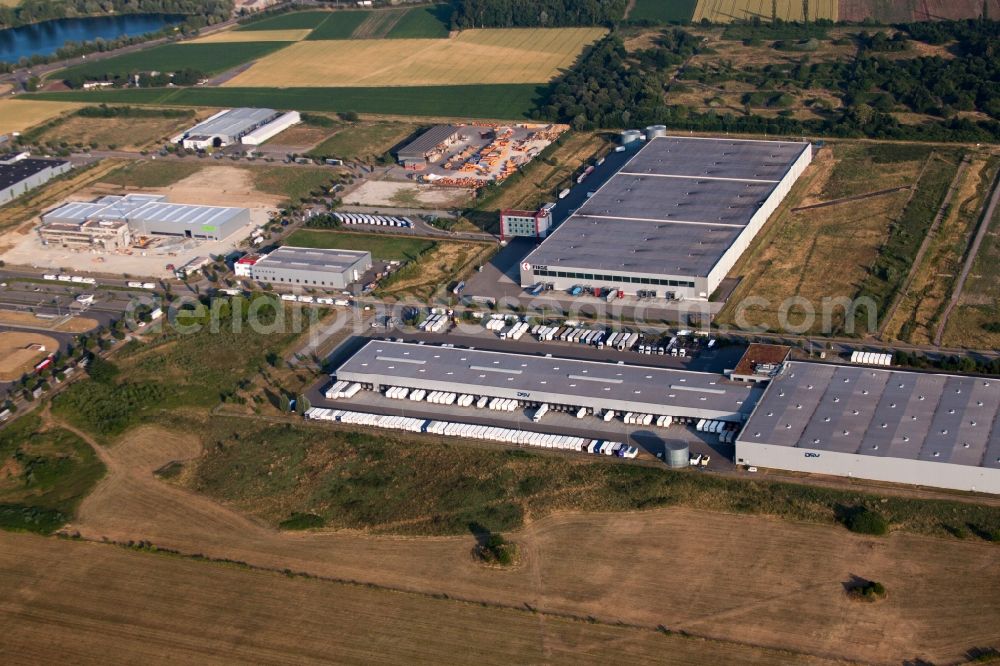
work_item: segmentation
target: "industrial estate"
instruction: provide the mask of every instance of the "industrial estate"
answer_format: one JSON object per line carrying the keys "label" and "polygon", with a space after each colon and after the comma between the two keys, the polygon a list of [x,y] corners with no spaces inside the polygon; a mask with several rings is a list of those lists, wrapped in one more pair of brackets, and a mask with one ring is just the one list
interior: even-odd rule
{"label": "industrial estate", "polygon": [[[502,661],[506,663],[992,663],[1000,657],[1000,132],[1000,3],[748,2],[625,0],[281,2],[277,0],[139,3],[109,0],[112,28],[69,0],[13,1],[0,9],[0,87],[0,503],[0,617],[8,629],[0,650],[13,663],[181,661],[259,663]],[[39,28],[70,31],[61,49],[23,50]]]}

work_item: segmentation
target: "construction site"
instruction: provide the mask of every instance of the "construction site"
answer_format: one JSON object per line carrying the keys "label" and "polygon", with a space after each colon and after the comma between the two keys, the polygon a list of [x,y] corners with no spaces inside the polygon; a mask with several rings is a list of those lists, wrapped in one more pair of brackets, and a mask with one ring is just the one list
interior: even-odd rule
{"label": "construction site", "polygon": [[441,125],[433,127],[397,151],[398,166],[391,175],[434,185],[477,189],[491,183],[503,181],[540,154],[548,146],[567,130],[569,126],[558,124],[520,124],[504,125],[488,123],[473,123],[466,125]]}

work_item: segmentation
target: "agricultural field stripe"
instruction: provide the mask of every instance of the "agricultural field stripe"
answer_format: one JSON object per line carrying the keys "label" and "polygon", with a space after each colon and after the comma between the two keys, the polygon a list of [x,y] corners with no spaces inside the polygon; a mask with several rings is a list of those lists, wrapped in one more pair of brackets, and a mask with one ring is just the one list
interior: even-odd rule
{"label": "agricultural field stripe", "polygon": [[549,86],[536,84],[497,84],[489,85],[329,88],[227,88],[128,89],[120,90],[39,93],[23,97],[27,99],[87,103],[164,104],[178,106],[235,107],[242,106],[267,107],[288,110],[325,112],[352,111],[363,113],[396,115],[512,119],[526,119],[545,97]]}

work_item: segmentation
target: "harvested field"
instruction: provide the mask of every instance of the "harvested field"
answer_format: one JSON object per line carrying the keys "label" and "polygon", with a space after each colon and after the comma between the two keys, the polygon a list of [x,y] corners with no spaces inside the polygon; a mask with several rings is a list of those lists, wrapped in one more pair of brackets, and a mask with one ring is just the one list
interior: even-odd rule
{"label": "harvested field", "polygon": [[84,104],[66,102],[42,101],[24,98],[12,99],[0,99],[0,133],[9,134],[16,131],[20,132],[70,111],[80,108]]}
{"label": "harvested field", "polygon": [[[10,381],[18,379],[24,374],[32,370],[35,364],[48,355],[57,351],[61,345],[55,339],[36,333],[5,331],[0,331],[0,381]],[[0,322],[4,313],[0,310]],[[41,348],[34,347],[39,344]]]}
{"label": "harvested field", "polygon": [[[278,87],[397,86],[419,86],[485,83],[545,83],[572,64],[584,47],[604,34],[605,30],[596,28],[568,28],[564,29],[502,29],[468,30],[449,40],[417,40],[405,39],[326,42],[305,41],[296,43],[261,60],[225,83],[223,87],[271,86]],[[357,62],[366,62],[366,67],[358,67]]]}
{"label": "harvested field", "polygon": [[[4,310],[0,310],[0,324],[68,333],[83,333],[95,329],[100,323],[96,320],[84,317],[73,317],[43,318],[27,312]],[[46,344],[46,348],[51,351],[58,349],[58,344]],[[53,342],[51,338],[43,336],[37,336]],[[6,334],[0,332],[0,336]]]}
{"label": "harvested field", "polygon": [[[831,526],[791,522],[764,516],[725,514],[679,508],[612,514],[560,513],[532,522],[522,530],[507,535],[523,549],[525,565],[505,573],[481,568],[469,556],[471,536],[426,539],[365,536],[351,531],[281,534],[206,498],[156,479],[152,473],[169,462],[198,456],[202,446],[196,435],[148,427],[133,431],[102,452],[110,470],[107,477],[83,503],[72,529],[91,539],[148,540],[158,546],[280,570],[285,569],[470,600],[535,608],[613,623],[619,621],[652,629],[659,625],[717,638],[784,649],[786,661],[802,653],[869,662],[899,662],[905,659],[957,662],[970,647],[997,644],[1000,601],[994,591],[1000,583],[996,546],[978,541],[945,540],[897,533],[885,538],[862,537]],[[848,600],[843,585],[856,575],[884,582],[890,598],[877,604],[859,604]],[[155,580],[154,603],[162,603],[175,588],[200,599],[198,587]],[[44,603],[53,596],[37,593],[29,598],[9,595],[7,603]],[[146,576],[101,576],[104,585],[144,581]],[[616,560],[639,563],[625,577],[607,558],[613,552]],[[120,598],[151,603],[145,593],[131,591]],[[92,608],[95,600],[85,595],[61,594],[58,599],[82,598]],[[267,586],[272,599],[284,592],[274,581]],[[14,560],[23,568],[34,559],[17,555]],[[211,581],[223,581],[226,570],[211,573]],[[172,613],[160,609],[154,617],[175,619]],[[205,632],[219,621],[195,623]],[[239,603],[251,613],[260,603]],[[339,593],[322,593],[326,599],[342,599]],[[79,554],[72,561],[87,562],[89,555]],[[65,571],[62,567],[44,566],[44,571]],[[282,622],[284,632],[298,623]],[[341,635],[326,631],[309,635]]]}
{"label": "harvested field", "polygon": [[[883,144],[834,143],[819,152],[779,210],[775,213],[730,274],[743,279],[717,320],[728,325],[762,326],[774,331],[803,325],[804,305],[786,304],[786,300],[795,297],[807,301],[818,316],[808,330],[812,334],[822,333],[828,327],[821,317],[824,299],[854,298],[879,254],[893,222],[900,216],[910,197],[908,190],[797,212],[790,209],[871,192],[874,183],[881,189],[914,183],[930,150],[925,147],[898,148]],[[845,325],[843,308],[827,307],[831,313],[828,333],[841,334]],[[785,325],[778,318],[783,310],[789,314]],[[751,297],[767,302],[744,301]]]}
{"label": "harvested field", "polygon": [[296,42],[305,39],[310,33],[311,29],[276,29],[274,30],[233,30],[218,32],[183,43],[190,44],[232,43],[255,42]]}
{"label": "harvested field", "polygon": [[[978,18],[982,14],[983,3],[978,0],[838,0],[840,20],[859,23],[870,18],[876,23],[887,24],[915,21]],[[1000,16],[1000,0],[988,0],[990,17]]]}
{"label": "harvested field", "polygon": [[[103,664],[111,652],[121,661],[147,663],[163,660],[196,663],[326,664],[334,654],[339,663],[446,663],[469,650],[469,636],[475,635],[478,664],[563,662],[606,663],[622,660],[680,666],[693,663],[733,663],[782,664],[788,653],[711,641],[697,641],[648,630],[586,623],[555,617],[540,618],[524,609],[499,608],[327,581],[288,578],[276,572],[265,572],[134,551],[108,545],[0,533],[0,588],[6,591],[0,614],[8,631],[4,653],[11,662]],[[823,664],[824,660],[810,659],[802,663]]]}
{"label": "harvested field", "polygon": [[[691,22],[696,23],[706,19],[713,23],[727,23],[738,20],[744,21],[755,18],[770,21],[772,13],[772,3],[765,0],[698,0]],[[839,21],[839,0],[813,0],[809,4],[809,20],[826,19],[833,21]],[[803,3],[798,0],[777,0],[777,17],[785,21],[803,21]]]}

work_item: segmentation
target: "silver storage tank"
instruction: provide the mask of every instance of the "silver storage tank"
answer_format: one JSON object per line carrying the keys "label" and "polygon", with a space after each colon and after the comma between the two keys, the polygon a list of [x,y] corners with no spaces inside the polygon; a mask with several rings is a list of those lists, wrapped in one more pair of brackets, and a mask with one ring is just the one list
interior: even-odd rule
{"label": "silver storage tank", "polygon": [[685,468],[689,466],[689,460],[690,454],[688,445],[682,442],[676,441],[667,441],[664,443],[665,451],[665,461],[668,467],[673,468]]}
{"label": "silver storage tank", "polygon": [[667,134],[667,129],[665,125],[654,125],[646,127],[645,133],[647,141],[658,137],[665,137]]}
{"label": "silver storage tank", "polygon": [[638,130],[626,130],[621,133],[621,145],[629,147],[633,147],[641,141],[642,137],[642,133]]}

